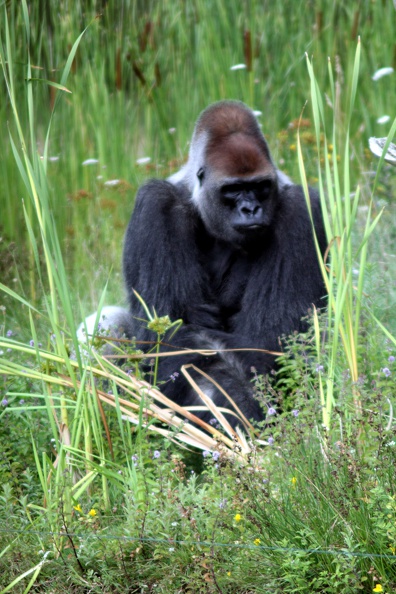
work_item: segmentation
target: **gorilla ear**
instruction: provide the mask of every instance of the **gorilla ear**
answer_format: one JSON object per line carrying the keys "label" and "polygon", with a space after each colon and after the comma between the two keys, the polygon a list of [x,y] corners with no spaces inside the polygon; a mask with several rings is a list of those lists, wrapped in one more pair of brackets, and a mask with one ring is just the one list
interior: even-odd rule
{"label": "gorilla ear", "polygon": [[199,181],[199,182],[201,186],[204,178],[204,169],[202,168],[200,168],[197,173],[197,177]]}

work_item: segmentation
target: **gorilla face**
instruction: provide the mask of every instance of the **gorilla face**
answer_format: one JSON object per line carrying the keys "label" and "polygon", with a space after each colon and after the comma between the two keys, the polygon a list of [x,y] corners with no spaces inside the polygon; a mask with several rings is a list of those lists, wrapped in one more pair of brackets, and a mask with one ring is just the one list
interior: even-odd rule
{"label": "gorilla face", "polygon": [[214,180],[201,169],[199,172],[200,188],[196,203],[206,228],[211,235],[236,247],[245,247],[264,238],[273,221],[275,212],[277,192],[277,181],[270,176],[257,176],[245,178],[228,178],[221,180]]}
{"label": "gorilla face", "polygon": [[[265,140],[260,131],[255,129],[255,135],[238,129],[229,130],[229,121],[222,132],[217,126],[215,135],[213,131],[203,133],[196,138],[195,142],[197,149],[195,155],[195,183],[192,198],[200,213],[207,230],[215,237],[238,247],[245,247],[250,243],[260,240],[268,231],[273,219],[278,193],[276,169],[272,163]],[[254,123],[253,115],[249,114]]]}

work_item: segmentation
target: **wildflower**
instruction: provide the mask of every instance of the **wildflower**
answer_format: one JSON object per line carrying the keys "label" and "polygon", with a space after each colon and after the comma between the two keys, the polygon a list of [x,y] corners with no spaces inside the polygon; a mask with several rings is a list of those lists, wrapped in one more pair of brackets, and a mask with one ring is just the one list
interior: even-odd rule
{"label": "wildflower", "polygon": [[297,482],[297,477],[293,476],[291,479],[292,486],[295,487],[295,486]]}
{"label": "wildflower", "polygon": [[393,363],[395,361],[395,357],[392,355],[390,355],[388,359],[388,362]]}
{"label": "wildflower", "polygon": [[269,407],[267,411],[268,416],[272,416],[276,414],[276,409],[273,407]]}
{"label": "wildflower", "polygon": [[9,404],[8,400],[5,398],[1,401],[1,405],[5,407]]}
{"label": "wildflower", "polygon": [[292,414],[294,417],[298,417],[299,413],[299,410],[295,409],[293,411],[292,409]]}
{"label": "wildflower", "polygon": [[106,180],[108,181],[104,182],[104,185],[108,187],[112,187],[116,186],[120,184],[120,180],[118,179],[113,179],[111,180]]}
{"label": "wildflower", "polygon": [[381,78],[388,75],[392,74],[394,71],[395,70],[391,67],[384,67],[377,70],[372,77],[373,82],[374,81],[378,81]]}
{"label": "wildflower", "polygon": [[245,69],[247,68],[246,64],[242,63],[238,64],[237,64],[230,67],[230,70],[233,71]]}
{"label": "wildflower", "polygon": [[323,372],[324,370],[324,366],[319,364],[316,367],[316,372],[319,373]]}
{"label": "wildflower", "polygon": [[220,509],[224,509],[226,507],[227,503],[227,499],[221,499],[219,503],[219,507]]}
{"label": "wildflower", "polygon": [[95,517],[97,515],[97,511],[95,509],[91,509],[88,513],[89,516],[91,517]]}
{"label": "wildflower", "polygon": [[133,463],[134,463],[135,466],[138,460],[138,455],[134,454],[131,458]]}
{"label": "wildflower", "polygon": [[82,511],[82,508],[80,504],[75,505],[77,506],[73,506],[73,509],[80,513],[82,513],[83,509]]}
{"label": "wildflower", "polygon": [[208,457],[210,454],[210,452],[206,450],[202,452],[202,454],[204,458]]}
{"label": "wildflower", "polygon": [[242,519],[242,518],[241,514],[237,513],[234,517],[234,519],[236,522],[240,522]]}
{"label": "wildflower", "polygon": [[6,333],[7,338],[8,337],[11,337],[13,335],[13,331],[12,330],[8,330]]}
{"label": "wildflower", "polygon": [[221,454],[217,451],[215,451],[212,453],[212,457],[214,461],[217,461],[219,459],[220,455]]}
{"label": "wildflower", "polygon": [[168,552],[174,552],[175,548],[174,550],[174,547],[170,547],[168,550],[170,551]]}
{"label": "wildflower", "polygon": [[258,538],[257,537],[254,541],[254,545],[259,546],[261,542],[262,541]]}
{"label": "wildflower", "polygon": [[174,382],[177,378],[179,375],[179,373],[177,372],[175,372],[169,376],[171,380],[172,381]]}
{"label": "wildflower", "polygon": [[35,344],[33,339],[32,338],[29,342],[29,344],[32,348],[34,345]]}
{"label": "wildflower", "polygon": [[158,459],[160,457],[161,453],[160,451],[156,450],[155,450],[153,454],[153,458],[156,459]]}
{"label": "wildflower", "polygon": [[209,424],[213,425],[211,426],[216,425],[217,421],[218,422],[216,418],[212,418],[211,420],[210,418]]}
{"label": "wildflower", "polygon": [[99,163],[99,160],[94,158],[91,158],[84,160],[82,163],[83,166],[94,165]]}
{"label": "wildflower", "polygon": [[178,522],[172,522],[171,525],[175,527],[176,526],[178,525]]}
{"label": "wildflower", "polygon": [[384,373],[385,377],[389,377],[391,374],[391,370],[390,372],[389,368],[385,367],[380,370]]}
{"label": "wildflower", "polygon": [[25,402],[24,398],[23,400],[22,398],[19,402],[20,405],[23,405]]}
{"label": "wildflower", "polygon": [[267,442],[269,445],[273,445],[274,441],[275,441],[273,437],[269,437],[267,441]]}
{"label": "wildflower", "polygon": [[143,157],[136,160],[136,164],[141,165],[148,164],[151,160],[151,158],[149,157]]}
{"label": "wildflower", "polygon": [[379,124],[385,124],[389,122],[391,118],[390,117],[389,115],[384,115],[378,118],[377,118],[376,122]]}
{"label": "wildflower", "polygon": [[373,590],[373,592],[383,592],[383,588],[381,584],[377,584]]}

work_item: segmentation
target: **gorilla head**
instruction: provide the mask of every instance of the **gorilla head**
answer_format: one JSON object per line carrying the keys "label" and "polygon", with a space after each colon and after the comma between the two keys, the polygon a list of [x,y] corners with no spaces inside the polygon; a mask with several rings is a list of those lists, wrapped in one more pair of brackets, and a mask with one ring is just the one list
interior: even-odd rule
{"label": "gorilla head", "polygon": [[184,168],[185,180],[188,184],[192,199],[201,216],[207,230],[216,238],[237,246],[244,246],[262,237],[273,220],[278,189],[277,172],[272,162],[267,144],[252,111],[242,103],[231,101],[222,101],[211,106],[203,112],[197,122],[192,140],[188,163]]}

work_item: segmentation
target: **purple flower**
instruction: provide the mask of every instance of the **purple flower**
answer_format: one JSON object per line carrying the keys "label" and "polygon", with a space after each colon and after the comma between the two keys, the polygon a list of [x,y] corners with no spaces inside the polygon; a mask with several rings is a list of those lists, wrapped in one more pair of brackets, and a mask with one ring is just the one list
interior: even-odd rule
{"label": "purple flower", "polygon": [[13,335],[13,331],[12,330],[8,330],[6,334],[7,337],[11,337]]}
{"label": "purple flower", "polygon": [[219,507],[220,509],[224,509],[226,507],[227,503],[227,499],[221,499],[219,503]]}
{"label": "purple flower", "polygon": [[29,342],[30,346],[33,347],[34,345],[35,344],[33,339],[32,338]]}
{"label": "purple flower", "polygon": [[5,398],[1,401],[1,405],[5,407],[9,404],[8,400]]}
{"label": "purple flower", "polygon": [[174,373],[170,375],[170,378],[173,383],[177,378],[179,375],[179,373],[178,372],[174,372]]}
{"label": "purple flower", "polygon": [[215,426],[217,422],[218,422],[216,418],[212,418],[213,419],[210,419],[209,423],[213,426],[214,424]]}
{"label": "purple flower", "polygon": [[388,359],[389,362],[392,363],[395,361],[395,357],[392,355],[390,355]]}
{"label": "purple flower", "polygon": [[160,457],[161,453],[160,451],[156,450],[155,450],[153,454],[153,458],[156,459],[158,459]]}
{"label": "purple flower", "polygon": [[212,457],[214,461],[217,461],[218,460],[220,456],[220,452],[216,451],[215,450],[212,454]]}
{"label": "purple flower", "polygon": [[210,452],[206,450],[202,452],[203,457],[205,458],[210,455]]}
{"label": "purple flower", "polygon": [[292,409],[292,414],[294,417],[298,417],[299,413],[299,410],[295,409],[293,411]]}
{"label": "purple flower", "polygon": [[25,402],[24,398],[23,400],[22,398],[19,402],[20,405],[23,405]]}
{"label": "purple flower", "polygon": [[384,372],[385,377],[389,377],[391,374],[391,370],[390,372],[389,368],[385,367],[382,370],[383,374]]}
{"label": "purple flower", "polygon": [[273,407],[269,407],[267,412],[268,416],[272,416],[276,414],[276,409]]}
{"label": "purple flower", "polygon": [[319,373],[323,372],[324,370],[324,366],[319,364],[316,367],[316,372]]}
{"label": "purple flower", "polygon": [[273,445],[274,441],[275,441],[273,437],[269,437],[267,441],[269,445]]}
{"label": "purple flower", "polygon": [[134,454],[133,456],[132,454],[132,460],[135,464],[138,460],[138,455]]}

